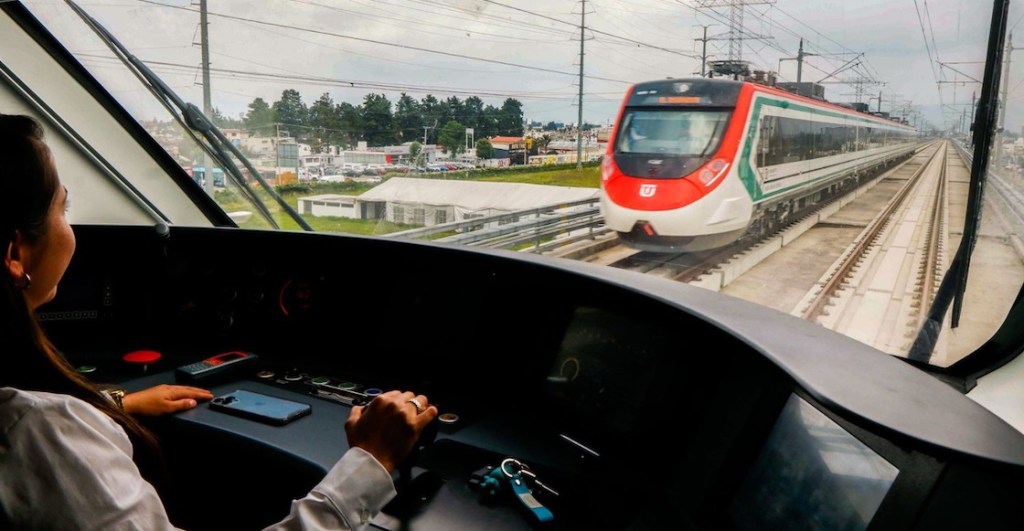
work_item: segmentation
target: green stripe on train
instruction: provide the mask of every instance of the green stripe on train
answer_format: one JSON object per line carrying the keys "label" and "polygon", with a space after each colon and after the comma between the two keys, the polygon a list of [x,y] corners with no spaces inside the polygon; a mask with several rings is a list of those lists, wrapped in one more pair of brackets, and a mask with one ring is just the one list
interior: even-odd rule
{"label": "green stripe on train", "polygon": [[[823,176],[813,180],[778,189],[769,193],[764,193],[757,182],[755,170],[751,166],[749,162],[754,139],[756,134],[762,107],[766,105],[774,107],[789,109],[850,120],[877,128],[886,126],[870,119],[862,118],[836,112],[814,108],[784,100],[775,100],[764,96],[755,97],[754,109],[750,124],[747,131],[738,171],[741,181],[755,203],[761,202],[765,199],[788,191],[797,188],[807,186],[828,177]],[[893,126],[894,131],[899,129]]]}

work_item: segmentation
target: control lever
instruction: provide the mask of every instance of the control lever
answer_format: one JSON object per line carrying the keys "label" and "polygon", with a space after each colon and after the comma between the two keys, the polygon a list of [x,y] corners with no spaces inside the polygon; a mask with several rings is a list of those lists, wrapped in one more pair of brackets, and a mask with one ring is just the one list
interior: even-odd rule
{"label": "control lever", "polygon": [[413,515],[416,509],[431,499],[443,484],[443,479],[435,472],[423,469],[418,469],[415,475],[413,469],[423,453],[434,441],[437,435],[439,422],[435,419],[424,428],[408,456],[396,467],[398,477],[395,483],[397,494],[381,511],[404,521]]}
{"label": "control lever", "polygon": [[438,421],[435,419],[425,426],[409,454],[396,468],[399,472],[398,487],[399,490],[412,481],[412,468],[419,459],[425,449],[433,443],[438,433]]}

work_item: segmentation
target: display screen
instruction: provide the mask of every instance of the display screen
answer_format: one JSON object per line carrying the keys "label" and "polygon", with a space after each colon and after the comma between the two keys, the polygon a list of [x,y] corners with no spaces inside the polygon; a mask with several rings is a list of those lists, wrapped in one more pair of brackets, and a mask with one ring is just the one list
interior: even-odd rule
{"label": "display screen", "polygon": [[729,513],[737,529],[745,530],[766,529],[850,531],[866,529],[899,473],[898,469],[803,399],[794,395],[789,398],[753,466],[741,485]]}
{"label": "display screen", "polygon": [[578,308],[574,315],[547,379],[548,391],[559,409],[569,414],[578,426],[585,426],[597,431],[630,432],[658,373],[657,361],[668,349],[664,335],[649,323],[628,315],[590,308]]}

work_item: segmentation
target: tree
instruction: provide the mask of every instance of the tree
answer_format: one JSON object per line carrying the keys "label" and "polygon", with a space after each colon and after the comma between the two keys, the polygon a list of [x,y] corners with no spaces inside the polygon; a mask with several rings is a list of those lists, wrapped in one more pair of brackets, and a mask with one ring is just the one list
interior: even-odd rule
{"label": "tree", "polygon": [[476,136],[486,136],[483,124],[485,120],[484,108],[485,108],[483,101],[479,97],[472,96],[463,100],[463,111],[464,117],[461,121],[469,127],[474,128]]}
{"label": "tree", "polygon": [[544,134],[539,137],[534,139],[533,146],[537,150],[537,154],[544,152],[548,147],[549,144],[553,141],[553,137],[548,134]]}
{"label": "tree", "polygon": [[424,123],[422,111],[420,104],[413,98],[405,93],[402,93],[397,103],[394,118],[398,129],[400,140],[407,141],[413,139],[419,139],[423,128]]}
{"label": "tree", "polygon": [[464,105],[457,96],[451,96],[445,101],[448,112],[447,116],[442,117],[442,121],[439,123],[446,123],[450,120],[456,120],[463,124],[470,123],[465,115],[465,110]]}
{"label": "tree", "polygon": [[292,136],[298,137],[307,124],[308,118],[308,107],[301,101],[301,96],[297,90],[291,89],[287,89],[282,92],[281,99],[275,102],[273,106],[275,121],[279,123],[291,126],[299,126],[293,128],[290,132]]}
{"label": "tree", "polygon": [[244,119],[245,128],[251,132],[259,132],[267,135],[274,122],[274,113],[269,104],[261,98],[256,98],[248,105],[248,109]]}
{"label": "tree", "polygon": [[482,159],[489,159],[493,158],[494,154],[494,150],[492,145],[489,139],[485,138],[476,141],[476,154],[477,158]]}
{"label": "tree", "polygon": [[362,109],[347,102],[343,102],[337,105],[337,113],[339,117],[339,127],[341,130],[341,143],[347,147],[355,146],[357,141],[363,137],[363,124]]}
{"label": "tree", "polygon": [[212,123],[219,128],[238,128],[242,126],[242,120],[230,118],[225,115],[217,108],[213,107],[211,110],[211,116],[209,117]]}
{"label": "tree", "polygon": [[309,124],[312,128],[312,135],[311,146],[315,152],[319,152],[322,145],[329,145],[333,143],[337,143],[338,135],[336,130],[339,120],[338,110],[328,92],[324,92],[320,97],[309,109]]}
{"label": "tree", "polygon": [[[436,128],[437,124],[447,123],[441,121],[442,105],[434,96],[429,94],[421,99],[420,106],[425,126],[429,128]],[[434,129],[428,130],[427,143],[436,142],[438,132]]]}
{"label": "tree", "polygon": [[464,151],[465,133],[465,126],[457,121],[453,120],[449,120],[438,135],[438,144],[443,147],[444,152],[454,156]]}
{"label": "tree", "polygon": [[483,116],[479,124],[479,128],[476,132],[477,136],[484,137],[490,137],[500,135],[500,126],[499,126],[501,114],[500,110],[491,105],[487,105],[483,112]]}
{"label": "tree", "polygon": [[362,106],[363,136],[369,145],[382,146],[396,143],[397,133],[391,108],[391,103],[384,94],[376,94],[372,93],[366,95]]}
{"label": "tree", "polygon": [[498,133],[502,135],[517,136],[522,136],[524,131],[523,124],[524,120],[522,108],[522,103],[513,98],[508,98],[504,101],[499,114]]}
{"label": "tree", "polygon": [[410,142],[409,149],[410,160],[414,165],[418,166],[420,165],[418,160],[423,151],[423,145],[416,141]]}

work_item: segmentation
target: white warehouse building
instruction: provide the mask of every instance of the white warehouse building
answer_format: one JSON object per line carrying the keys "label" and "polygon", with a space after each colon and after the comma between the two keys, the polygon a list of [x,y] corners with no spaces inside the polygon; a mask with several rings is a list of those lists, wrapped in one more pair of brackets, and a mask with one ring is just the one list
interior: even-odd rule
{"label": "white warehouse building", "polygon": [[305,215],[343,217],[361,219],[385,219],[396,223],[429,226],[575,201],[598,198],[598,188],[567,187],[517,183],[506,183],[394,177],[359,196],[328,194],[303,197],[298,200],[298,211]]}

